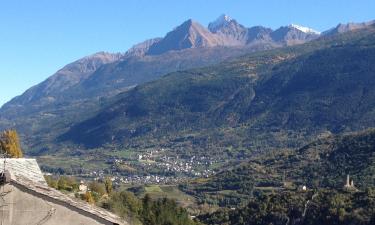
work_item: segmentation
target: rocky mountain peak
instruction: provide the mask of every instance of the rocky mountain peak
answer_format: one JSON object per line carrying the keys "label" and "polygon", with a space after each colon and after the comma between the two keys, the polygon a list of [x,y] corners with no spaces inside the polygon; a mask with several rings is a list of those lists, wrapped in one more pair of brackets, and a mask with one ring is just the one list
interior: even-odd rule
{"label": "rocky mountain peak", "polygon": [[160,41],[151,46],[148,53],[152,55],[161,54],[171,50],[180,50],[189,48],[208,47],[216,46],[220,44],[220,42],[217,37],[204,27],[200,24],[190,19],[189,19],[176,28],[170,32]]}
{"label": "rocky mountain peak", "polygon": [[299,44],[312,40],[320,36],[320,32],[308,27],[292,24],[287,26],[281,27],[275,31],[269,28],[258,26],[248,28],[240,24],[234,19],[227,15],[223,14],[214,21],[208,24],[208,28],[204,27],[200,24],[192,19],[188,19],[161,38],[150,39],[134,46],[126,52],[125,56],[159,55],[171,51],[176,51],[185,49],[221,46],[239,46],[256,45],[260,44],[274,46],[279,46]]}
{"label": "rocky mountain peak", "polygon": [[283,26],[271,33],[271,38],[275,41],[279,43],[281,43],[285,45],[292,45],[306,43],[304,42],[310,41],[319,37],[320,33],[310,28],[305,27],[298,25],[290,25],[288,26]]}
{"label": "rocky mountain peak", "polygon": [[235,20],[228,16],[223,14],[217,19],[213,22],[209,24],[208,28],[212,33],[217,35],[224,44],[225,45],[230,46],[245,45],[248,41],[248,28],[240,24]]}
{"label": "rocky mountain peak", "polygon": [[209,22],[208,28],[210,31],[215,33],[215,32],[224,27],[228,25],[232,22],[234,22],[236,21],[227,15],[223,14],[220,16],[214,21],[210,23]]}

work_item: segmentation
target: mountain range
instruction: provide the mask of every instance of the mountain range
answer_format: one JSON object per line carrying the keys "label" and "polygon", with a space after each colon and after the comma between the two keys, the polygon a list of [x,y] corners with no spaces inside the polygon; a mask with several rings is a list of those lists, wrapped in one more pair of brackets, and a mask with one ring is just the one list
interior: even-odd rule
{"label": "mountain range", "polygon": [[[19,130],[24,141],[24,146],[30,154],[41,154],[56,148],[61,141],[68,142],[91,148],[95,148],[107,144],[122,144],[126,138],[135,136],[143,138],[151,130],[160,131],[164,126],[178,119],[188,122],[202,116],[213,116],[208,125],[195,123],[190,129],[223,125],[222,120],[236,124],[242,124],[258,110],[263,110],[264,115],[273,115],[277,121],[278,114],[265,109],[262,105],[278,94],[272,92],[277,90],[281,93],[290,93],[285,89],[279,90],[279,83],[291,82],[289,88],[303,87],[311,83],[285,75],[285,81],[278,81],[277,76],[269,74],[260,76],[264,69],[276,73],[278,67],[284,70],[280,74],[293,74],[281,62],[288,60],[298,68],[301,61],[310,59],[307,52],[330,46],[333,42],[325,41],[340,34],[371,27],[372,23],[341,25],[322,33],[297,25],[284,26],[274,30],[260,26],[247,28],[228,16],[222,15],[215,21],[209,24],[207,28],[192,20],[188,20],[168,33],[162,38],[154,38],[136,45],[124,53],[112,53],[101,52],[80,59],[66,66],[40,84],[33,87],[4,105],[0,110],[0,129],[13,127]],[[122,124],[126,129],[106,124],[118,120],[112,119],[122,115],[129,115],[132,120]],[[289,130],[303,118],[286,116]],[[283,98],[275,98],[282,109],[287,104],[293,106],[292,102],[283,102]],[[264,51],[282,47],[288,47],[283,50]],[[160,116],[166,111],[171,117]],[[225,61],[225,63],[215,67],[211,66]],[[200,71],[192,68],[206,67]],[[298,44],[311,43],[303,47]],[[176,73],[163,77],[162,76],[172,72]],[[178,71],[193,69],[184,73]],[[264,99],[258,99],[268,92]],[[216,101],[215,105],[210,105],[212,100]],[[341,130],[339,128],[329,129],[333,131]],[[268,81],[265,77],[274,77]],[[176,128],[182,128],[178,122]],[[318,77],[311,77],[311,82]],[[277,87],[271,91],[269,87]],[[172,105],[177,111],[171,110]],[[243,106],[241,100],[246,100]],[[304,53],[308,55],[298,57]],[[237,57],[251,54],[241,58]]]}
{"label": "mountain range", "polygon": [[192,136],[183,142],[185,147],[204,150],[207,145],[195,144],[196,139],[211,139],[212,148],[219,152],[223,151],[229,145],[237,145],[241,143],[242,147],[248,149],[260,149],[287,147],[297,147],[320,134],[361,130],[375,125],[373,118],[375,95],[373,91],[373,72],[375,68],[369,62],[373,61],[374,52],[373,26],[361,31],[325,38],[293,47],[255,53],[215,66],[172,73],[155,81],[140,85],[117,96],[116,100],[109,104],[95,116],[73,126],[60,139],[65,141],[69,140],[89,148],[96,148],[110,143],[127,147],[132,147],[144,144],[162,147],[156,140],[166,139],[161,143],[169,143],[168,147],[173,148],[174,139]]}
{"label": "mountain range", "polygon": [[[128,212],[145,214],[150,193],[157,196],[177,197],[180,205],[188,206],[197,223],[207,224],[374,224],[375,218],[375,87],[375,21],[342,24],[323,32],[295,24],[283,26],[275,30],[263,26],[245,27],[225,14],[205,27],[190,18],[163,36],[146,40],[121,53],[98,52],[67,65],[41,83],[29,89],[0,108],[0,130],[15,128],[19,132],[26,155],[36,157],[45,172],[98,180],[110,175],[116,186],[125,182],[129,188],[119,197],[134,196],[132,192],[139,195],[145,194],[143,208]],[[118,205],[122,214],[128,206],[123,198]],[[116,202],[101,199],[100,204],[106,207]],[[108,186],[94,182],[92,186],[98,185]]]}
{"label": "mountain range", "polygon": [[258,26],[247,28],[239,23],[235,20],[226,15],[222,15],[216,20],[210,23],[207,28],[196,22],[190,19],[186,21],[167,34],[164,38],[152,39],[145,42],[145,43],[130,50],[133,51],[136,49],[146,55],[153,55],[162,54],[171,50],[176,51],[191,48],[202,48],[220,46],[243,46],[262,45],[280,46],[291,45],[301,43],[315,39],[321,34],[313,29],[296,25],[292,25],[281,27],[274,31],[269,28]]}

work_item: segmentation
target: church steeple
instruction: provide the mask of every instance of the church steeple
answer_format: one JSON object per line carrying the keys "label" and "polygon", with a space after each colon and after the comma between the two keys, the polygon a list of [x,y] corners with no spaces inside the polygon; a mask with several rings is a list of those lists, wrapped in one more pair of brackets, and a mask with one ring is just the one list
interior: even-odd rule
{"label": "church steeple", "polygon": [[346,184],[344,185],[344,189],[351,190],[356,190],[355,186],[354,185],[354,181],[352,178],[351,180],[349,175],[348,173],[346,180]]}
{"label": "church steeple", "polygon": [[350,187],[350,177],[348,173],[347,176],[345,187]]}

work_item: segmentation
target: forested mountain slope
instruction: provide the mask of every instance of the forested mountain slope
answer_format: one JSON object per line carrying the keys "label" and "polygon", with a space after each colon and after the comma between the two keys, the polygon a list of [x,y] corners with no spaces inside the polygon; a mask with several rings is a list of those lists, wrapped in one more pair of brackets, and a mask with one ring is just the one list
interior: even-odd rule
{"label": "forested mountain slope", "polygon": [[190,184],[181,186],[183,190],[199,198],[204,202],[222,205],[235,205],[245,201],[260,190],[298,189],[305,185],[310,189],[328,188],[338,190],[342,190],[346,182],[347,174],[353,180],[356,188],[363,190],[375,186],[375,129],[370,129],[363,131],[342,135],[333,135],[318,139],[300,149],[268,152],[255,156],[250,157],[247,161],[231,168],[226,168],[217,174],[204,181],[198,179]]}
{"label": "forested mountain slope", "polygon": [[153,82],[141,85],[118,96],[116,100],[93,118],[73,126],[60,140],[69,143],[83,145],[89,148],[99,147],[107,144],[122,146],[173,146],[177,141],[180,146],[196,150],[209,148],[208,151],[222,152],[229,147],[250,150],[261,150],[284,147],[299,147],[321,134],[360,130],[369,127],[375,126],[375,78],[375,68],[372,63],[375,59],[375,50],[374,27],[362,30],[324,38],[303,45],[253,54],[218,66],[173,73]]}
{"label": "forested mountain slope", "polygon": [[[373,224],[375,220],[375,188],[375,129],[370,129],[364,131],[342,135],[321,138],[297,150],[279,152],[253,157],[247,162],[232,169],[223,171],[204,181],[198,179],[189,185],[183,185],[182,188],[189,193],[199,198],[202,202],[206,202],[239,208],[235,210],[228,210],[224,208],[212,214],[203,215],[199,218],[206,224],[286,224],[289,219],[289,224]],[[349,189],[344,187],[348,173],[355,186]],[[306,186],[306,191],[302,190],[302,186]]]}

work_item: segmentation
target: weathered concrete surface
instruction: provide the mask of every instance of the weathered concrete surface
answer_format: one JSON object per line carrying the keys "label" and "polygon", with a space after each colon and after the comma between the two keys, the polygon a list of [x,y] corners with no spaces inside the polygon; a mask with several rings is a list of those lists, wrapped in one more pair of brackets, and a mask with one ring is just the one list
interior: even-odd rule
{"label": "weathered concrete surface", "polygon": [[89,204],[78,199],[72,198],[52,188],[47,186],[45,179],[35,159],[29,159],[22,158],[18,159],[0,159],[0,172],[5,172],[11,175],[9,180],[5,183],[0,184],[0,225],[31,225],[35,224],[40,225],[44,224],[49,225],[88,225],[109,224],[128,225],[128,223],[116,215],[106,210]]}
{"label": "weathered concrete surface", "polygon": [[36,160],[37,159],[21,158],[9,158],[5,159],[3,158],[1,159],[0,160],[0,172],[3,172],[4,168],[4,163],[5,165],[5,169],[10,172],[12,177],[21,176],[22,176],[31,180],[34,182],[38,182],[47,185],[47,184],[42,173]]}
{"label": "weathered concrete surface", "polygon": [[0,224],[7,225],[86,225],[113,224],[113,223],[100,218],[73,207],[70,207],[57,202],[56,201],[45,196],[40,195],[31,192],[27,189],[17,185],[11,184],[7,184],[0,189],[4,199],[0,198]]}

